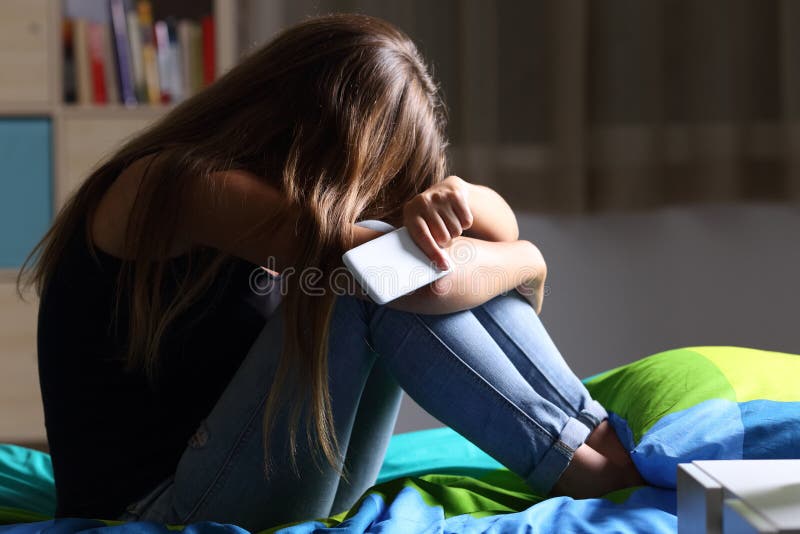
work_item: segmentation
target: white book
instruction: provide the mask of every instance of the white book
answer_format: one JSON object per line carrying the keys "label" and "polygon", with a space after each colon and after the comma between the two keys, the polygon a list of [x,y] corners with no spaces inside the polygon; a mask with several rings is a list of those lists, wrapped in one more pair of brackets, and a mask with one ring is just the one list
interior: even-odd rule
{"label": "white book", "polygon": [[154,32],[156,44],[160,90],[162,95],[167,95],[172,102],[176,100],[172,90],[172,78],[174,74],[174,67],[171,60],[171,50],[169,40],[169,33],[166,21],[156,21],[154,25]]}
{"label": "white book", "polygon": [[187,95],[184,91],[184,75],[183,60],[181,56],[181,48],[176,36],[171,36],[169,53],[170,67],[172,75],[170,79],[171,91],[175,102],[180,102]]}

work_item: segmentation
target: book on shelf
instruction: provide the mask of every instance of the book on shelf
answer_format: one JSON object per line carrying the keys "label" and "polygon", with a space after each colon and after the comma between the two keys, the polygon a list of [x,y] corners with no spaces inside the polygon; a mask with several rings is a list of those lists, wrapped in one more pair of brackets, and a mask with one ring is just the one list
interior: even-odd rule
{"label": "book on shelf", "polygon": [[96,104],[104,104],[108,102],[106,86],[105,65],[105,55],[103,51],[105,27],[102,24],[94,22],[89,22],[87,26],[88,36],[88,46],[92,93],[92,102]]}
{"label": "book on shelf", "polygon": [[172,50],[170,44],[169,29],[166,21],[157,21],[154,25],[154,33],[156,48],[156,53],[158,70],[161,74],[159,81],[160,102],[169,103],[174,97],[177,101],[177,95],[174,94],[173,83],[174,71],[178,66],[173,64]]}
{"label": "book on shelf", "polygon": [[152,14],[152,6],[148,0],[144,0],[137,3],[138,18],[141,34],[142,57],[143,62],[147,101],[152,104],[156,104],[161,102],[161,95],[156,46],[154,36],[154,24]]}
{"label": "book on shelf", "polygon": [[73,103],[77,101],[76,73],[75,70],[73,40],[73,25],[71,19],[64,19],[62,23],[62,39],[63,61],[63,100],[67,103]]}
{"label": "book on shelf", "polygon": [[109,103],[120,103],[127,106],[175,103],[197,92],[214,81],[216,67],[214,18],[210,14],[197,20],[170,15],[156,20],[151,0],[95,0],[103,8],[101,13],[87,15],[85,9],[77,16],[70,16],[70,10],[66,9],[62,26],[63,72],[63,98],[66,103],[101,105]]}
{"label": "book on shelf", "polygon": [[189,44],[189,52],[191,60],[191,92],[194,93],[202,89],[204,85],[204,62],[202,54],[203,46],[203,42],[202,29],[199,23],[192,22],[191,40]]}
{"label": "book on shelf", "polygon": [[201,20],[203,51],[203,82],[205,86],[213,83],[215,76],[215,49],[214,26],[214,20],[212,16],[206,16]]}
{"label": "book on shelf", "polygon": [[183,65],[182,67],[183,89],[185,94],[192,94],[200,90],[203,86],[202,34],[200,25],[196,21],[188,20],[181,20],[178,25],[178,31],[179,43]]}
{"label": "book on shelf", "polygon": [[73,31],[73,50],[74,54],[76,86],[77,102],[81,104],[90,104],[92,101],[92,92],[90,62],[88,40],[88,22],[83,19],[77,19],[73,21],[72,29]]}
{"label": "book on shelf", "polygon": [[102,49],[106,86],[107,102],[116,103],[121,102],[118,75],[118,64],[114,49],[114,36],[110,24],[100,24],[102,31]]}
{"label": "book on shelf", "polygon": [[131,61],[135,94],[138,102],[143,103],[147,103],[146,84],[144,70],[144,64],[141,29],[139,23],[139,17],[137,11],[131,2],[125,2],[126,10],[126,18]]}
{"label": "book on shelf", "polygon": [[128,28],[126,16],[125,0],[109,0],[110,4],[110,17],[114,38],[114,53],[117,60],[118,74],[121,102],[126,105],[135,105],[137,102],[134,85],[133,70],[131,62],[131,53],[128,36]]}

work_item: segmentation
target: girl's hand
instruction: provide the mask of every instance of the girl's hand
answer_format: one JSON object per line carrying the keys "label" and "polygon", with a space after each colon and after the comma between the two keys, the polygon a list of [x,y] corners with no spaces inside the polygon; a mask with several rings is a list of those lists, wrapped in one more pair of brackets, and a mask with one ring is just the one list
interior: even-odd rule
{"label": "girl's hand", "polygon": [[448,245],[452,239],[458,237],[473,224],[473,216],[468,202],[469,184],[457,176],[449,176],[444,180],[412,198],[403,208],[403,225],[406,226],[415,242],[422,250],[440,269],[445,270],[450,267],[442,248]]}

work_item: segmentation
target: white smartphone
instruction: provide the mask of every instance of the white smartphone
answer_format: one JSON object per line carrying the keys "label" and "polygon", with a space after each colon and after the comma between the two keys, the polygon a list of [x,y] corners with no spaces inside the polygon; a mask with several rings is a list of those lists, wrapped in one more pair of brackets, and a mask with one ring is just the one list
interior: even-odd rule
{"label": "white smartphone", "polygon": [[382,305],[433,282],[449,273],[451,270],[440,270],[422,251],[415,243],[404,226],[352,249],[343,254],[342,258],[345,265],[372,300],[377,304]]}

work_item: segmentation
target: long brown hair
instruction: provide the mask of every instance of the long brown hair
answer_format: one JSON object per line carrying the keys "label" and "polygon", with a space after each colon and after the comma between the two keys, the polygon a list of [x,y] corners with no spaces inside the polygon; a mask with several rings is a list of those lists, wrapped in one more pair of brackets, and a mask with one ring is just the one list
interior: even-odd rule
{"label": "long brown hair", "polygon": [[[152,378],[158,369],[160,341],[172,322],[207,290],[228,257],[218,251],[204,250],[193,255],[193,265],[173,299],[162,298],[166,258],[172,246],[185,192],[192,187],[215,187],[212,175],[229,170],[246,170],[280,187],[287,203],[303,208],[295,235],[301,245],[297,268],[315,267],[329,272],[338,262],[338,255],[350,245],[352,224],[363,217],[396,220],[404,202],[446,175],[445,111],[437,88],[411,39],[387,22],[363,15],[346,14],[313,18],[286,30],[206,89],[189,99],[126,144],[89,176],[60,212],[52,226],[28,258],[18,280],[33,284],[40,296],[45,294],[70,236],[83,231],[90,250],[94,252],[89,224],[104,193],[125,168],[146,155],[157,154],[158,163],[144,173],[128,222],[125,247],[133,261],[124,261],[117,290],[131,295],[126,358],[130,368],[143,370]],[[305,431],[309,441],[336,469],[342,459],[333,426],[327,379],[328,324],[335,297],[331,291],[317,292],[302,291],[292,276],[284,301],[285,329],[283,352],[264,412],[265,460],[268,456],[269,435],[279,412],[288,407],[293,467],[301,415],[305,413]],[[260,231],[268,231],[278,215],[266,213]]]}

